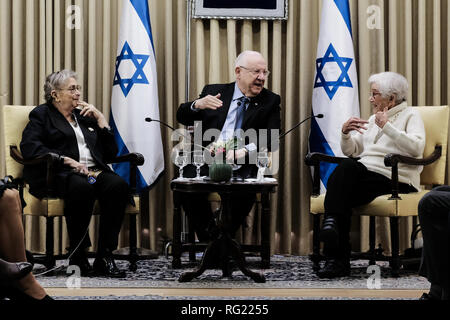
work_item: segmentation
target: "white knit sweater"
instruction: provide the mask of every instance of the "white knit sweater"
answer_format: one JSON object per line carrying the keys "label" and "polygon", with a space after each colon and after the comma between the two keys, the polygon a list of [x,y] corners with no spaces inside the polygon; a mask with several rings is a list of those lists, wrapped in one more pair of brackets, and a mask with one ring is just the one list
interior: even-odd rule
{"label": "white knit sweater", "polygon": [[[417,158],[422,158],[425,145],[425,131],[423,122],[419,113],[411,107],[408,107],[406,101],[392,108],[387,112],[389,120],[381,130],[375,123],[375,114],[369,118],[366,131],[362,134],[355,131],[350,133],[341,135],[341,149],[345,156],[360,157],[359,161],[363,164],[371,171],[376,172],[385,176],[391,179],[391,168],[384,165],[384,156],[389,153],[395,153]],[[399,164],[398,170],[399,176],[399,181],[413,186],[420,191],[420,174],[423,168],[422,166]]]}

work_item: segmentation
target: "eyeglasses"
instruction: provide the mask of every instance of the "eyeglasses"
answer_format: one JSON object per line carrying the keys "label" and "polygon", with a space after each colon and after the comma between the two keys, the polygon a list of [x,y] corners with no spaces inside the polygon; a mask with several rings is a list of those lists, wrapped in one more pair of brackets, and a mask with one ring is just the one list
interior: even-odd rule
{"label": "eyeglasses", "polygon": [[258,76],[262,73],[265,77],[268,77],[270,75],[270,71],[266,70],[256,70],[244,67],[245,66],[239,66],[239,67],[244,69],[250,72],[253,76],[257,77]]}
{"label": "eyeglasses", "polygon": [[374,97],[379,96],[382,94],[379,92],[370,92],[369,94],[369,98],[376,98]]}
{"label": "eyeglasses", "polygon": [[70,88],[60,89],[61,90],[66,90],[71,92],[72,94],[76,92],[77,91],[81,92],[81,88],[82,89],[81,85],[76,85],[72,86],[68,87]]}

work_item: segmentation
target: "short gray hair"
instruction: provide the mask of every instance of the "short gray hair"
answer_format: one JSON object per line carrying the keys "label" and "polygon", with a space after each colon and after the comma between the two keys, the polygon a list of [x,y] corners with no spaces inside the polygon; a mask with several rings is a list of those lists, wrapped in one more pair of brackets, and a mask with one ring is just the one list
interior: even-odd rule
{"label": "short gray hair", "polygon": [[259,56],[264,58],[261,53],[256,51],[246,50],[239,54],[235,61],[235,67],[238,67],[246,63],[248,56],[253,55],[259,55]]}
{"label": "short gray hair", "polygon": [[60,89],[61,87],[68,79],[73,78],[76,80],[78,79],[76,72],[72,71],[73,70],[63,69],[65,70],[55,72],[47,76],[46,79],[44,86],[44,97],[45,101],[50,102],[51,102],[53,98],[52,99],[51,93],[53,90]]}
{"label": "short gray hair", "polygon": [[396,104],[406,101],[409,87],[408,82],[406,78],[400,74],[393,72],[381,72],[383,73],[374,74],[369,77],[368,81],[370,86],[377,83],[379,91],[383,97],[387,97],[395,95],[396,99]]}

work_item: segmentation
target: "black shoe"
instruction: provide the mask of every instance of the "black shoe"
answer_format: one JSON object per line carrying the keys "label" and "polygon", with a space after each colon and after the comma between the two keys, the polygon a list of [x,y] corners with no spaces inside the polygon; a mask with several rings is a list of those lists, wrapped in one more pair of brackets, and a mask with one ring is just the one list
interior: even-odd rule
{"label": "black shoe", "polygon": [[125,271],[120,270],[116,265],[114,259],[110,256],[105,256],[103,257],[97,257],[94,262],[93,266],[94,272],[95,275],[105,277],[120,278],[124,278],[126,275]]}
{"label": "black shoe", "polygon": [[421,297],[420,296],[419,300],[429,300],[436,301],[441,300],[440,298],[436,297],[435,296],[430,294],[431,293],[423,293]]}
{"label": "black shoe", "polygon": [[348,260],[330,259],[328,260],[327,260],[325,264],[317,273],[318,277],[321,278],[334,278],[338,277],[349,276],[350,274],[350,264]]}
{"label": "black shoe", "polygon": [[44,296],[45,297],[41,299],[37,299],[25,293],[19,289],[12,286],[8,286],[3,288],[3,293],[2,291],[3,296],[13,301],[34,302],[39,302],[52,301],[55,300],[48,295]]}
{"label": "black shoe", "polygon": [[28,274],[32,271],[33,265],[27,262],[23,262],[11,263],[6,261],[2,259],[0,259],[0,279],[2,282],[5,281],[17,280],[22,278]]}
{"label": "black shoe", "polygon": [[73,257],[70,259],[69,260],[69,265],[76,265],[80,268],[81,276],[91,276],[93,271],[93,269],[88,260],[86,256],[79,256],[77,257]]}
{"label": "black shoe", "polygon": [[332,247],[333,248],[338,247],[339,235],[338,230],[337,223],[334,217],[332,216],[328,216],[324,219],[323,224],[319,236],[320,241],[324,242],[328,247]]}

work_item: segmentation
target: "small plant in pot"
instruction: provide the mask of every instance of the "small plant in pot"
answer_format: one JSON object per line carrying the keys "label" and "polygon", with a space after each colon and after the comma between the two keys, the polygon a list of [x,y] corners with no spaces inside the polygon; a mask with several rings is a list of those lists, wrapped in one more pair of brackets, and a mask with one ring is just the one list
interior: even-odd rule
{"label": "small plant in pot", "polygon": [[213,158],[213,163],[209,167],[209,176],[212,181],[219,182],[227,182],[231,179],[233,171],[231,164],[227,161],[226,154],[227,156],[227,151],[235,149],[237,143],[237,139],[233,138],[227,141],[218,141],[213,143],[211,149],[211,154]]}

